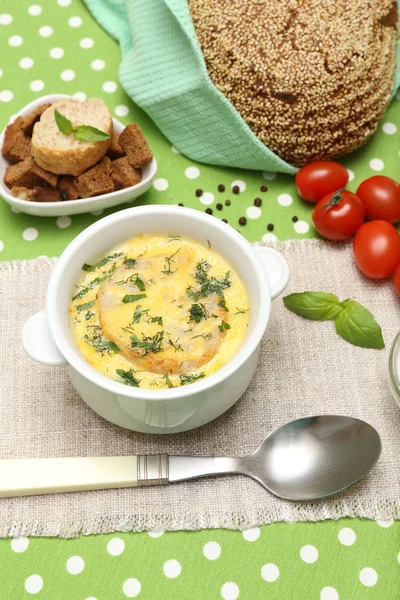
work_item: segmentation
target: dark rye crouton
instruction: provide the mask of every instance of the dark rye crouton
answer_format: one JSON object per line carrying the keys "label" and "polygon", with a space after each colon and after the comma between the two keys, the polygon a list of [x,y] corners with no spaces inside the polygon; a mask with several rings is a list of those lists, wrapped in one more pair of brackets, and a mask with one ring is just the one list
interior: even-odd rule
{"label": "dark rye crouton", "polygon": [[40,202],[44,203],[49,202],[58,202],[61,200],[60,191],[57,189],[41,186],[35,186],[32,191],[30,199],[34,202]]}
{"label": "dark rye crouton", "polygon": [[141,172],[131,166],[127,157],[122,157],[112,162],[111,167],[111,177],[114,183],[114,190],[119,190],[125,188],[130,187],[138,183],[141,179]]}
{"label": "dark rye crouton", "polygon": [[74,178],[74,184],[78,191],[79,195],[83,198],[87,198],[108,193],[114,191],[114,183],[110,177],[111,167],[111,161],[106,155],[102,160],[93,167],[89,169],[79,176]]}
{"label": "dark rye crouton", "polygon": [[140,128],[137,124],[131,124],[126,127],[119,136],[119,142],[126,154],[132,167],[137,168],[143,168],[148,162],[152,160],[153,156],[148,144]]}
{"label": "dark rye crouton", "polygon": [[22,129],[27,135],[32,136],[33,128],[35,123],[39,121],[42,114],[45,110],[51,106],[50,102],[39,106],[33,111],[24,117],[23,118]]}
{"label": "dark rye crouton", "polygon": [[22,128],[24,120],[24,117],[18,117],[14,122],[8,125],[5,131],[3,144],[1,152],[5,159],[12,164],[18,163],[26,158],[31,156],[31,140],[25,133]]}
{"label": "dark rye crouton", "polygon": [[63,201],[74,200],[79,198],[79,194],[77,189],[74,184],[74,177],[67,175],[59,176],[58,187],[60,191],[61,200]]}
{"label": "dark rye crouton", "polygon": [[8,167],[6,170],[4,177],[4,182],[8,187],[19,186],[30,188],[32,188],[37,185],[42,185],[45,183],[53,187],[56,187],[58,178],[55,174],[46,171],[37,165],[31,157],[29,157],[18,163]]}
{"label": "dark rye crouton", "polygon": [[20,186],[13,186],[10,191],[13,196],[19,199],[29,201],[31,200],[31,196],[32,190],[28,188]]}
{"label": "dark rye crouton", "polygon": [[107,154],[112,160],[120,158],[126,155],[122,148],[119,142],[119,136],[121,135],[116,132],[114,130],[111,135],[111,140],[110,145],[107,151]]}

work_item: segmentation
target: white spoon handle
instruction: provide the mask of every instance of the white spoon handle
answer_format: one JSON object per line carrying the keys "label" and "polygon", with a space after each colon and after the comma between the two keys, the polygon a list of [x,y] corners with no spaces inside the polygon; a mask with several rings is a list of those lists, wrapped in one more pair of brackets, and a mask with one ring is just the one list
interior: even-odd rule
{"label": "white spoon handle", "polygon": [[65,458],[23,459],[10,459],[0,460],[0,497],[8,497],[43,494],[128,487],[138,486],[138,456],[121,456],[119,457],[87,457]]}

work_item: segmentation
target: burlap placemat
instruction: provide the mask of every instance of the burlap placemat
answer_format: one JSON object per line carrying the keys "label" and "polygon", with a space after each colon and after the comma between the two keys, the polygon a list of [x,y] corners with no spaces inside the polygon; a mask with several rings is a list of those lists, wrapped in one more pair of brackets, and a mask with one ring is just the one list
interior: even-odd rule
{"label": "burlap placemat", "polygon": [[39,366],[26,356],[21,345],[21,331],[24,321],[34,312],[44,307],[46,284],[54,261],[46,259],[0,264],[0,326],[1,338],[0,361],[1,382],[0,393],[0,458],[166,453],[174,454],[239,455],[251,452],[270,429],[300,416],[335,413],[363,418],[377,428],[383,439],[383,452],[379,463],[365,480],[339,496],[317,503],[290,503],[275,498],[253,481],[241,476],[202,480],[156,488],[127,489],[0,500],[0,536],[31,535],[72,537],[78,534],[150,529],[194,529],[222,527],[243,529],[275,521],[312,521],[349,516],[373,518],[400,518],[400,412],[391,397],[387,380],[387,367],[389,346],[399,326],[399,302],[389,282],[375,283],[364,279],[353,266],[351,246],[333,245],[313,240],[276,244],[289,261],[291,272],[290,291],[316,290],[334,292],[342,299],[355,298],[369,308],[382,326],[387,347],[383,352],[356,348],[336,336],[333,324],[307,321],[287,311],[279,299],[274,303],[257,373],[247,392],[230,411],[212,423],[191,432],[165,436],[143,435],[113,426],[92,412],[75,393],[64,369]]}

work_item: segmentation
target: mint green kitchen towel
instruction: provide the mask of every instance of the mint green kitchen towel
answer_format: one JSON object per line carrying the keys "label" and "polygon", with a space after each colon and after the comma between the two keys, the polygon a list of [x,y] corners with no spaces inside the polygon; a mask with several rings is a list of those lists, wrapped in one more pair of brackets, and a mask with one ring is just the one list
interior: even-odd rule
{"label": "mint green kitchen towel", "polygon": [[[298,170],[273,153],[259,140],[229,101],[215,86],[208,75],[203,57],[192,22],[187,0],[111,0],[85,0],[86,4],[100,24],[120,43],[123,58],[120,67],[120,80],[126,91],[137,104],[146,111],[160,129],[179,151],[197,161],[212,164],[259,170],[268,170],[292,174]],[[395,90],[400,84],[400,47],[399,43]]]}

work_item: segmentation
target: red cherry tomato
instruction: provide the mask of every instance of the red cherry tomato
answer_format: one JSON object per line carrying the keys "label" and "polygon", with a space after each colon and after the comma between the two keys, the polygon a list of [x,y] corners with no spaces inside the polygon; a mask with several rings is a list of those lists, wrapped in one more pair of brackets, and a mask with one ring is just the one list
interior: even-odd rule
{"label": "red cherry tomato", "polygon": [[395,227],[386,221],[380,220],[364,223],[359,229],[355,237],[353,247],[356,264],[363,274],[373,279],[380,279],[389,276],[395,269],[400,262],[400,237]]}
{"label": "red cherry tomato", "polygon": [[393,281],[394,287],[398,295],[400,296],[400,263],[396,268],[393,275]]}
{"label": "red cherry tomato", "polygon": [[361,183],[357,190],[357,194],[365,208],[367,220],[384,220],[394,224],[400,221],[400,185],[394,180],[388,177],[380,175],[376,175],[367,179]]}
{"label": "red cherry tomato", "polygon": [[345,167],[338,163],[331,161],[315,161],[304,166],[298,171],[295,178],[295,182],[298,194],[302,199],[312,203],[316,203],[329,193],[333,193],[346,186],[348,182],[349,176]]}
{"label": "red cherry tomato", "polygon": [[355,234],[364,221],[365,215],[365,211],[361,202],[355,194],[346,190],[341,190],[332,194],[328,194],[318,202],[314,209],[312,217],[317,232],[324,237],[330,240],[344,240]]}

